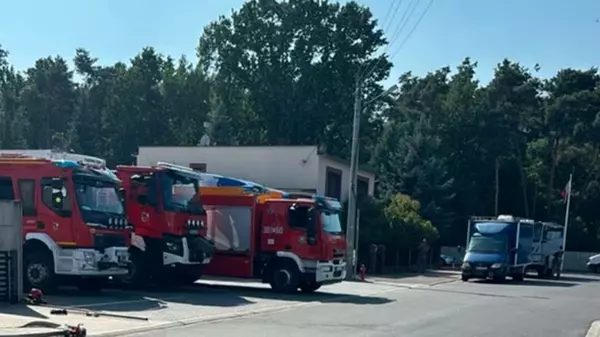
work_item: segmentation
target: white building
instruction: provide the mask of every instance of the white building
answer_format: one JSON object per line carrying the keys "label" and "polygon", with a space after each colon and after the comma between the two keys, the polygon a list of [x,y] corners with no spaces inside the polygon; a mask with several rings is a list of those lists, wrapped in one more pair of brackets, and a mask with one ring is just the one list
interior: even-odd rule
{"label": "white building", "polygon": [[[337,198],[343,201],[347,199],[349,187],[350,169],[349,163],[331,156],[319,154],[317,146],[196,146],[192,147],[140,147],[137,157],[137,164],[141,166],[155,165],[159,161],[190,167],[196,170],[244,179],[256,182],[272,188],[288,191],[317,193],[323,195]],[[373,195],[375,179],[374,173],[364,170],[359,170],[357,188],[359,194]]]}

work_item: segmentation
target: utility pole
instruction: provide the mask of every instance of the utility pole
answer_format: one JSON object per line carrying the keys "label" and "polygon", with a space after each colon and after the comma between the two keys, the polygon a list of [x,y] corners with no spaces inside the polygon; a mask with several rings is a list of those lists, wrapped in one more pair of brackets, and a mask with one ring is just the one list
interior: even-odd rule
{"label": "utility pole", "polygon": [[355,91],[354,114],[353,121],[352,143],[349,192],[347,225],[346,232],[347,248],[346,252],[347,260],[347,279],[351,280],[355,278],[356,254],[356,246],[354,248],[356,232],[356,218],[357,212],[356,208],[357,186],[356,188],[358,166],[359,146],[359,136],[362,107],[361,106],[361,92],[360,75],[357,74],[356,78]]}

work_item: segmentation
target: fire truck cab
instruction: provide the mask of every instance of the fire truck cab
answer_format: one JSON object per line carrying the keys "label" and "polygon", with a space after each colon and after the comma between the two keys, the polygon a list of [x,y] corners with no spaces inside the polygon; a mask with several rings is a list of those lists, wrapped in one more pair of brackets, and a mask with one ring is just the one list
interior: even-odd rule
{"label": "fire truck cab", "polygon": [[199,279],[203,271],[203,266],[210,261],[214,248],[212,243],[206,239],[206,213],[196,196],[199,178],[196,172],[188,168],[166,163],[160,163],[151,167],[133,166],[117,166],[116,175],[123,181],[127,212],[136,229],[132,234],[130,244],[131,268],[128,283],[142,284],[150,280],[159,283],[192,283]]}
{"label": "fire truck cab", "polygon": [[286,195],[276,198],[268,194],[256,195],[245,191],[241,188],[215,187],[200,188],[201,198],[207,213],[207,227],[208,235],[215,243],[215,255],[204,273],[208,275],[248,278],[259,278],[264,283],[269,283],[274,291],[281,292],[294,292],[299,289],[305,292],[314,292],[325,284],[341,282],[346,277],[345,238],[341,228],[339,216],[341,205],[337,200],[318,196],[303,198],[288,199]]}
{"label": "fire truck cab", "polygon": [[69,160],[56,160],[28,157],[26,151],[22,155],[14,154],[0,154],[0,199],[20,199],[22,206],[24,250],[24,277],[25,289],[33,287],[48,291],[59,285],[75,281],[80,288],[91,290],[101,288],[110,277],[127,274],[129,261],[126,241],[130,229],[120,195],[120,181],[110,171],[92,168],[80,162]]}

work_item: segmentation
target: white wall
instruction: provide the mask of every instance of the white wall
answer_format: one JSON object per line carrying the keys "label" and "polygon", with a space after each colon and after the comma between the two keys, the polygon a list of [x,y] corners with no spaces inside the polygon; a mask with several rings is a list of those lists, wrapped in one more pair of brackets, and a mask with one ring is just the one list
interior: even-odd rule
{"label": "white wall", "polygon": [[319,159],[316,146],[255,146],[229,147],[225,146],[203,147],[140,147],[136,164],[144,166],[155,165],[159,160],[188,167],[190,163],[205,163],[207,172],[235,177],[253,181],[273,188],[288,189],[316,189],[319,182]]}
{"label": "white wall", "polygon": [[[326,186],[326,178],[327,166],[342,172],[341,191],[342,201],[347,200],[349,192],[350,176],[350,168],[349,163],[346,165],[336,160],[331,159],[326,156],[319,156],[319,168],[318,185],[317,189],[318,193],[324,195]],[[372,196],[374,194],[375,174],[362,170],[358,170],[358,175],[369,179],[369,183],[368,194]]]}

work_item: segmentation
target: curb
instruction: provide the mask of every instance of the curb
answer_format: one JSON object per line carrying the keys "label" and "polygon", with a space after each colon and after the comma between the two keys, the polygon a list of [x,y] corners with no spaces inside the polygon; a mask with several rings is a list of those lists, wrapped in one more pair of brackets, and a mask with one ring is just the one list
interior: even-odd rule
{"label": "curb", "polygon": [[591,324],[591,325],[585,336],[586,337],[599,337],[600,335],[600,321],[596,321]]}
{"label": "curb", "polygon": [[[302,307],[335,301],[338,301],[355,297],[357,295],[348,295],[333,298],[329,300],[325,299],[318,301],[305,302],[288,305],[282,305],[271,307],[234,313],[228,313],[202,317],[185,319],[171,322],[166,322],[158,323],[131,329],[124,329],[98,333],[88,332],[88,337],[116,337],[123,336],[157,330],[161,330],[198,324],[202,324],[239,318],[244,318],[277,312],[281,312]],[[397,290],[393,288],[382,291],[378,291],[360,296],[370,296]]]}

